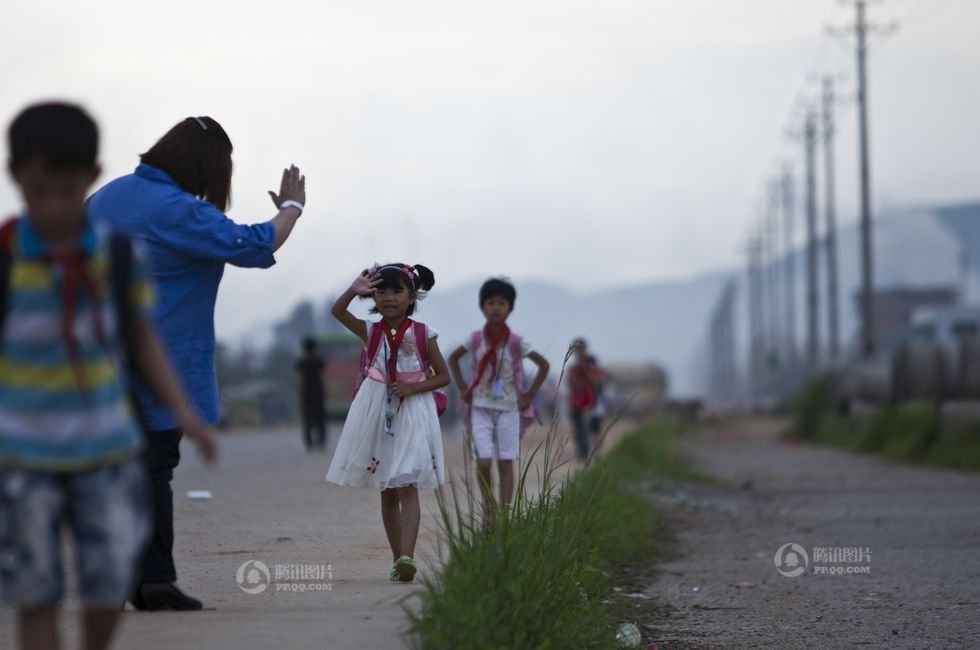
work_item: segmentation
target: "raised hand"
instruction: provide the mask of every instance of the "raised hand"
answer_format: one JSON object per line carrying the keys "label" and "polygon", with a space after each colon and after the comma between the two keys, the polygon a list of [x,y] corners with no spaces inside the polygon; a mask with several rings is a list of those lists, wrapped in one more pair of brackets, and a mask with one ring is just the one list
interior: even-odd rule
{"label": "raised hand", "polygon": [[382,281],[381,275],[374,269],[365,269],[351,284],[350,290],[359,296],[372,296],[376,288]]}
{"label": "raised hand", "polygon": [[296,201],[304,206],[306,202],[305,185],[305,177],[295,165],[291,165],[288,169],[284,169],[278,194],[270,190],[268,193],[277,209],[278,209],[283,201],[290,200]]}

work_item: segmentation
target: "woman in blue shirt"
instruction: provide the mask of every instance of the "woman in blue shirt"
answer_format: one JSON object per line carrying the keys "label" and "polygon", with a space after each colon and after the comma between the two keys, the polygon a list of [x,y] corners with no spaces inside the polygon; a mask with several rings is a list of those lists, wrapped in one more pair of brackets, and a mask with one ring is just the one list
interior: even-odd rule
{"label": "woman in blue shirt", "polygon": [[[294,165],[283,172],[279,193],[269,192],[278,212],[270,221],[254,225],[238,225],[224,214],[230,198],[232,170],[232,142],[218,122],[209,117],[189,117],[178,123],[143,155],[134,173],[112,180],[90,198],[89,207],[95,216],[106,219],[113,228],[145,243],[158,296],[154,319],[194,405],[208,422],[217,423],[220,416],[215,363],[214,307],[225,264],[266,269],[275,263],[274,252],[284,243],[304,209],[305,179]],[[202,603],[178,590],[173,555],[173,497],[170,483],[179,460],[179,444],[182,432],[172,414],[142,385],[135,386],[147,437],[146,458],[153,489],[155,530],[144,559],[140,583],[135,587],[131,602],[139,609],[201,610]]]}

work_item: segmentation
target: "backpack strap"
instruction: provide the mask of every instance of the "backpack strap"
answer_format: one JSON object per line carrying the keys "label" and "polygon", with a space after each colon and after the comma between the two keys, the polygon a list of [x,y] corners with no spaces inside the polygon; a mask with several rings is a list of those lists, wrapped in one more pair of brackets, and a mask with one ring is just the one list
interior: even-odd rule
{"label": "backpack strap", "polygon": [[137,377],[141,378],[141,373],[136,363],[136,328],[137,310],[132,297],[132,269],[135,256],[131,239],[121,233],[111,232],[109,239],[109,259],[110,289],[115,310],[117,334],[121,344],[123,360],[129,380],[128,385],[129,401],[134,415],[143,430],[147,430],[143,409],[135,391],[135,383],[131,380]]}
{"label": "backpack strap", "polygon": [[472,369],[474,378],[479,363],[478,350],[483,341],[483,329],[472,331],[470,339],[470,352]]}
{"label": "backpack strap", "polygon": [[384,333],[380,322],[375,322],[370,325],[368,335],[368,339],[365,358],[362,370],[366,372],[370,368],[378,354],[380,349]]}
{"label": "backpack strap", "polygon": [[417,352],[422,369],[428,372],[429,368],[428,352],[427,348],[428,344],[428,328],[426,324],[417,321],[413,321],[413,331],[415,338]]}
{"label": "backpack strap", "polygon": [[524,378],[524,374],[521,351],[522,338],[517,334],[511,333],[507,345],[508,351],[510,355],[515,388],[518,395],[522,395],[525,391]]}
{"label": "backpack strap", "polygon": [[3,223],[0,227],[0,348],[2,348],[3,340],[2,334],[6,320],[10,285],[10,278],[13,260],[13,240],[19,218],[13,217]]}

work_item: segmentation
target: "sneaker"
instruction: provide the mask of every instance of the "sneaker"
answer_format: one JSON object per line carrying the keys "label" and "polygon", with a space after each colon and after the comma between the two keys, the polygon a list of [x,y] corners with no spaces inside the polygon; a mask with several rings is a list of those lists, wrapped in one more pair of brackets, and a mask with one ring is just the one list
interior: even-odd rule
{"label": "sneaker", "polygon": [[410,582],[414,579],[417,569],[414,559],[409,556],[403,555],[395,563],[394,569],[397,574],[398,580],[402,582]]}

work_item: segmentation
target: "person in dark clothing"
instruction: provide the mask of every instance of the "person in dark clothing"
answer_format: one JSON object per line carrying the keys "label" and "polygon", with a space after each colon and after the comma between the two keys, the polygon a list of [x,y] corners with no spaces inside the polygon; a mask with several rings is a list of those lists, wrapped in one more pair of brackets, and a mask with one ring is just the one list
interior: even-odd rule
{"label": "person in dark clothing", "polygon": [[307,451],[320,450],[325,449],[326,435],[325,406],[325,393],[323,381],[324,359],[318,354],[316,341],[311,337],[304,337],[302,343],[303,355],[296,363],[299,392],[301,419],[304,445]]}

